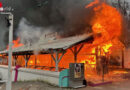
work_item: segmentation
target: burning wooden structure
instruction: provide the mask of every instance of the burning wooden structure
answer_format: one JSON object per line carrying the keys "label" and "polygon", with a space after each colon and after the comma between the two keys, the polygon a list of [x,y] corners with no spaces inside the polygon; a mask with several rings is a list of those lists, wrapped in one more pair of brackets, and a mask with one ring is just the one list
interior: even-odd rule
{"label": "burning wooden structure", "polygon": [[[25,61],[25,63],[22,62],[22,65],[20,66],[25,65],[25,67],[29,66],[33,66],[34,64],[34,68],[40,67],[42,68],[46,67],[43,65],[38,65],[38,61],[36,60],[38,55],[35,55],[35,51],[36,52],[39,54],[43,54],[48,56],[48,60],[49,62],[49,58],[50,59],[54,60],[55,64],[56,71],[58,71],[58,65],[62,58],[66,52],[67,49],[69,49],[73,52],[75,63],[77,60],[77,55],[83,47],[84,44],[93,40],[93,35],[91,34],[86,35],[78,36],[66,38],[53,40],[44,42],[40,42],[34,45],[27,45],[26,47],[26,45],[16,48],[13,49],[14,65],[17,65],[17,59],[19,59],[19,56],[23,56]],[[7,50],[0,52],[2,54],[6,56],[8,55],[8,50]],[[30,57],[33,56],[33,60],[30,60]],[[41,62],[45,62],[47,61],[40,61],[41,64]],[[72,48],[74,45],[74,51]],[[54,68],[52,65],[51,68]],[[79,49],[76,48],[80,47],[79,48]],[[51,57],[49,57],[50,54]],[[44,56],[43,59],[44,60]]]}
{"label": "burning wooden structure", "polygon": [[[16,65],[20,65],[27,68],[41,69],[48,70],[57,71],[61,71],[61,69],[68,68],[70,63],[76,62],[85,63],[85,69],[87,74],[86,77],[96,74],[92,71],[97,72],[97,74],[108,73],[108,68],[124,68],[124,47],[123,43],[119,39],[121,36],[123,28],[123,22],[121,13],[115,8],[109,5],[104,2],[99,0],[95,0],[95,2],[93,2],[86,6],[85,8],[92,8],[92,9],[94,13],[92,20],[89,24],[90,24],[92,28],[93,34],[87,34],[76,36],[58,39],[54,38],[50,40],[48,39],[42,40],[44,39],[39,40],[39,42],[33,45],[23,45],[21,44],[17,46],[21,46],[13,49],[13,54],[14,60],[13,64]],[[4,56],[8,56],[8,50],[4,50],[6,51],[1,51],[0,54]],[[90,41],[94,40],[93,41],[93,42]],[[90,42],[92,43],[87,43]]]}
{"label": "burning wooden structure", "polygon": [[[121,50],[123,49],[115,49],[117,50],[116,53],[114,48],[114,53],[107,52],[112,45],[113,44],[106,44],[106,43],[101,46],[96,45],[96,46],[92,44],[94,39],[93,34],[89,33],[91,34],[86,34],[72,37],[56,39],[57,38],[54,38],[50,40],[43,38],[46,40],[39,40],[40,42],[33,45],[22,45],[20,44],[15,46],[19,46],[20,45],[20,47],[14,48],[13,51],[13,64],[14,66],[19,65],[26,68],[39,69],[41,70],[60,71],[64,69],[69,68],[69,63],[75,63],[73,62],[81,63],[85,63],[86,76],[87,78],[89,74],[93,74],[96,73],[100,75],[101,75],[102,71],[102,65],[101,60],[103,60],[104,56],[108,61],[109,65],[108,66],[110,67],[104,67],[106,68],[104,72],[105,74],[107,70],[107,69],[112,67],[124,68],[124,59],[122,51]],[[8,55],[8,50],[6,50],[0,52],[3,57],[9,56]],[[118,56],[111,56],[111,54],[114,55],[120,55]],[[117,44],[116,47],[118,46]],[[99,34],[98,36],[100,36]],[[112,46],[114,47],[114,45]],[[106,63],[105,65],[107,65]],[[118,52],[120,53],[117,53]]]}

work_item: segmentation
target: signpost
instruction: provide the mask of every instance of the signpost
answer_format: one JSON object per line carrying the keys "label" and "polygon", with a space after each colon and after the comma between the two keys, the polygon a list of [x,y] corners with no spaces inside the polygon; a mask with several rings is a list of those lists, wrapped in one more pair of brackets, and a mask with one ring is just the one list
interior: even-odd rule
{"label": "signpost", "polygon": [[[14,17],[12,13],[10,13],[12,12],[10,11],[14,9],[10,9],[8,10],[4,9],[1,2],[0,3],[0,14],[4,15],[8,15],[8,23],[10,24],[9,27],[9,46],[8,59],[8,79],[6,83],[6,90],[11,90],[12,88],[12,47],[13,33],[13,19]],[[6,11],[6,12],[5,13],[5,11]],[[7,13],[7,11],[8,11],[8,12]]]}
{"label": "signpost", "polygon": [[7,85],[6,90],[11,90],[12,86],[12,47],[13,33],[13,14],[11,13],[9,13],[9,20],[10,24],[9,29],[9,46],[8,59],[9,60],[8,63],[8,81],[6,87]]}
{"label": "signpost", "polygon": [[8,59],[8,79],[6,85],[6,90],[11,90],[12,86],[12,47],[13,33],[13,14],[10,12],[0,12],[0,14],[7,15],[9,15],[9,24],[10,22],[9,31],[9,46]]}

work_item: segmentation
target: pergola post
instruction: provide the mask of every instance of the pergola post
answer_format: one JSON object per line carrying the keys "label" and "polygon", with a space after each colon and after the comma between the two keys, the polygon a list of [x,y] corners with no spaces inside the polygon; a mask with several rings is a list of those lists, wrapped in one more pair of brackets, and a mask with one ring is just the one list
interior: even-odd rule
{"label": "pergola post", "polygon": [[96,58],[96,70],[97,74],[101,74],[99,72],[99,68],[98,70],[99,66],[99,60],[98,51],[99,51],[97,46],[95,50]]}
{"label": "pergola post", "polygon": [[124,50],[122,48],[122,68],[124,69],[125,68],[124,63]]}
{"label": "pergola post", "polygon": [[58,67],[59,63],[64,55],[65,53],[65,51],[63,51],[61,56],[60,57],[59,59],[59,50],[55,50],[54,53],[55,51],[55,58],[52,53],[51,55],[52,58],[55,62],[55,71],[58,72]]}
{"label": "pergola post", "polygon": [[25,63],[25,68],[26,68],[31,55],[24,55]]}
{"label": "pergola post", "polygon": [[14,56],[14,66],[16,66],[16,62],[18,57],[18,55],[14,55],[13,58]]}
{"label": "pergola post", "polygon": [[37,66],[37,56],[35,54],[35,69]]}
{"label": "pergola post", "polygon": [[84,45],[82,44],[79,48],[78,50],[76,45],[75,47],[74,45],[74,51],[71,47],[70,49],[72,52],[74,56],[74,60],[76,64],[77,60],[77,56],[79,52],[80,52]]}
{"label": "pergola post", "polygon": [[55,69],[57,72],[58,70],[58,61],[59,57],[59,53],[56,49],[55,56],[56,54],[55,65],[56,66]]}

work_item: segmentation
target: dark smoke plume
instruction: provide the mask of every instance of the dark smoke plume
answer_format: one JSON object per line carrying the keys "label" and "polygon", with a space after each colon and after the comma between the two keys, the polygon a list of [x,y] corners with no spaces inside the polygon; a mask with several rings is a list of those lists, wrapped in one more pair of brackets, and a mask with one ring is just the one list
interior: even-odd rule
{"label": "dark smoke plume", "polygon": [[[14,17],[14,39],[17,39],[17,37],[20,37],[23,44],[24,43],[31,42],[36,43],[41,36],[45,33],[52,32],[59,32],[57,33],[61,36],[59,37],[66,37],[80,34],[88,32],[91,32],[91,25],[89,24],[94,14],[94,13],[91,8],[86,9],[85,6],[93,0],[0,0],[3,4],[4,7],[10,7],[10,6],[15,10],[13,11]],[[6,47],[8,43],[8,28],[6,27],[6,23],[4,20],[4,16],[0,16],[0,37],[1,35],[0,42],[0,49],[6,48]],[[101,0],[103,1],[105,0]]]}
{"label": "dark smoke plume", "polygon": [[[14,17],[14,39],[16,39],[18,37],[22,38],[23,35],[23,38],[25,34],[22,33],[26,33],[26,37],[27,35],[29,36],[24,39],[30,40],[31,36],[33,41],[38,35],[35,35],[36,32],[42,34],[40,33],[44,33],[47,30],[54,32],[58,32],[58,33],[61,37],[65,37],[79,34],[86,33],[83,31],[88,30],[92,27],[90,25],[86,23],[86,21],[90,21],[91,12],[89,10],[85,9],[86,4],[89,3],[87,0],[0,0],[3,4],[4,7],[10,7],[10,6],[15,10],[13,11]],[[1,48],[5,48],[5,47],[8,43],[8,28],[6,28],[4,27],[6,23],[1,22],[0,28],[1,32],[3,32],[1,36],[1,41],[5,41],[1,43],[0,44]],[[5,20],[0,20],[3,21]],[[2,30],[5,29],[4,31]],[[22,34],[21,36],[19,35]],[[39,37],[41,36],[40,34]],[[51,30],[50,28],[51,26]],[[88,17],[90,18],[87,18]],[[23,26],[24,25],[26,26]]]}

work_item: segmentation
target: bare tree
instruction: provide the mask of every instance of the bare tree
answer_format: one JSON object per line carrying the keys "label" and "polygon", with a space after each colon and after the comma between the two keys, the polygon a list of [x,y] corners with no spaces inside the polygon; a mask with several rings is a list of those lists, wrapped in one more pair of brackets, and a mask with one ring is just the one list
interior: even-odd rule
{"label": "bare tree", "polygon": [[127,16],[127,19],[130,13],[128,12],[130,9],[129,3],[125,0],[118,0],[114,2],[112,2],[112,4],[113,6],[119,9],[124,16]]}
{"label": "bare tree", "polygon": [[118,9],[119,9],[122,14],[124,18],[124,26],[123,24],[124,28],[122,29],[124,29],[122,33],[121,41],[123,42],[126,47],[129,47],[130,45],[130,41],[129,43],[130,39],[129,41],[130,37],[129,35],[130,33],[130,25],[129,27],[130,23],[130,7],[129,3],[125,0],[117,0],[116,2],[112,2],[112,5]]}

